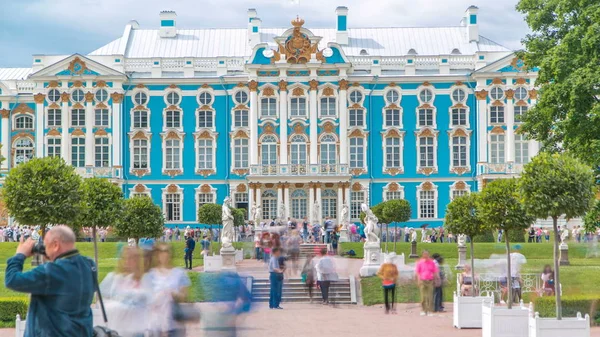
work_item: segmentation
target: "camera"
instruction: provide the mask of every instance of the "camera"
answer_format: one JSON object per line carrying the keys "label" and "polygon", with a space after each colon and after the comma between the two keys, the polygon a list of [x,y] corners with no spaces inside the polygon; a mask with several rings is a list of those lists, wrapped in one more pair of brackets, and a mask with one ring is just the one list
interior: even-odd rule
{"label": "camera", "polygon": [[46,251],[46,249],[43,243],[37,243],[33,246],[32,251],[33,254],[38,254],[45,255]]}

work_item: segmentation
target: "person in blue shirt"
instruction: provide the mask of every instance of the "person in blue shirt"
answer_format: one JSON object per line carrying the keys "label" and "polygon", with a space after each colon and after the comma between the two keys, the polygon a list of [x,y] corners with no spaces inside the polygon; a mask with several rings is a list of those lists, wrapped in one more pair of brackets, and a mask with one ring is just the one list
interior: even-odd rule
{"label": "person in blue shirt", "polygon": [[268,266],[270,275],[270,292],[269,305],[270,309],[283,309],[280,305],[281,300],[282,296],[283,280],[284,279],[283,274],[284,271],[282,266],[280,264],[280,257],[281,253],[280,248],[277,247],[272,249],[272,254],[270,258]]}
{"label": "person in blue shirt", "polygon": [[14,291],[31,294],[24,337],[42,336],[63,337],[91,337],[93,332],[93,322],[91,306],[95,289],[96,275],[94,262],[89,258],[81,256],[75,245],[76,237],[72,230],[65,226],[55,226],[46,233],[44,240],[45,254],[50,261],[27,272],[22,272],[25,259],[33,255],[32,249],[36,243],[34,239],[22,240],[18,246],[15,255],[8,260],[5,275],[5,287]]}
{"label": "person in blue shirt", "polygon": [[195,248],[195,242],[193,238],[193,234],[190,234],[186,239],[185,255],[184,259],[185,261],[186,269],[192,270],[192,255]]}

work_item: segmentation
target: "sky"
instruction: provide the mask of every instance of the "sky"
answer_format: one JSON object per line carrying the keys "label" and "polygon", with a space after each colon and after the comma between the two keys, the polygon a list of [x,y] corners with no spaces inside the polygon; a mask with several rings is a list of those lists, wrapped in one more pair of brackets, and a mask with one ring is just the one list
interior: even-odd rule
{"label": "sky", "polygon": [[185,29],[206,28],[238,28],[247,27],[247,8],[256,8],[263,27],[291,27],[290,22],[297,14],[304,19],[306,28],[335,28],[335,8],[340,5],[349,7],[348,27],[418,27],[457,26],[468,7],[473,4],[479,7],[479,34],[511,49],[521,49],[521,40],[528,32],[528,28],[521,14],[515,10],[516,0],[311,0],[86,0],[0,0],[3,15],[0,21],[0,67],[31,67],[34,54],[50,54],[69,55],[75,53],[86,54],[122,36],[125,25],[131,20],[136,20],[145,29],[159,28],[159,12],[163,10],[173,10],[177,12],[177,26]]}

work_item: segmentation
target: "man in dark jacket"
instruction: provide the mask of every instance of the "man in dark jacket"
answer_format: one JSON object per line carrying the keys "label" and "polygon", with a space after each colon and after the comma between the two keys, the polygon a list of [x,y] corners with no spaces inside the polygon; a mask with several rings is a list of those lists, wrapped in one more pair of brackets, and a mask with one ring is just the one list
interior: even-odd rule
{"label": "man in dark jacket", "polygon": [[[185,256],[184,258],[185,260],[186,269],[192,270],[192,255],[195,248],[195,242],[191,233],[186,239]],[[188,263],[189,260],[189,265]]]}
{"label": "man in dark jacket", "polygon": [[94,265],[91,259],[81,256],[75,248],[75,235],[71,229],[65,226],[56,226],[46,233],[44,244],[46,248],[46,255],[51,262],[43,264],[34,269],[23,273],[23,266],[26,258],[33,255],[32,249],[36,242],[31,239],[21,241],[17,248],[16,255],[9,259],[7,263],[5,278],[5,286],[11,290],[31,294],[29,309],[24,337],[42,336],[63,337],[91,337],[93,325],[92,312],[90,307],[93,299],[94,289],[93,273],[92,269]]}

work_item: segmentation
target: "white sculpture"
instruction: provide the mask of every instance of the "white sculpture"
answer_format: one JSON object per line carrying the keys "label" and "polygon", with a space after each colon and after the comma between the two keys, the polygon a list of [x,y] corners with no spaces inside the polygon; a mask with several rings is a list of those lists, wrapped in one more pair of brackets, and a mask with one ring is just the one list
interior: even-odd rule
{"label": "white sculpture", "polygon": [[466,235],[462,234],[459,234],[457,237],[457,242],[459,247],[465,247],[466,245]]}
{"label": "white sculpture", "polygon": [[377,227],[378,219],[364,202],[361,206],[361,210],[365,213],[364,224],[365,222],[365,228],[364,230],[366,238],[366,243],[378,243],[380,242],[375,232]]}
{"label": "white sculpture", "polygon": [[278,216],[281,222],[285,220],[285,215],[286,207],[284,203],[282,201],[279,206],[279,212]]}
{"label": "white sculpture", "polygon": [[427,230],[426,228],[422,228],[421,231],[421,242],[427,242]]}
{"label": "white sculpture", "polygon": [[260,205],[255,208],[253,215],[254,220],[254,224],[255,228],[258,228],[258,226],[262,219],[262,210]]}
{"label": "white sculpture", "polygon": [[347,203],[346,205],[345,203],[342,207],[341,213],[340,220],[339,220],[342,227],[342,230],[347,230],[348,226],[348,217],[349,211]]}
{"label": "white sculpture", "polygon": [[316,223],[320,223],[321,221],[321,219],[319,219],[320,210],[320,206],[317,200],[316,199],[313,205],[313,222]]}
{"label": "white sculpture", "polygon": [[415,242],[416,244],[417,240],[417,231],[413,229],[410,230],[411,234],[411,242]]}
{"label": "white sculpture", "polygon": [[569,230],[568,230],[565,225],[565,227],[562,231],[561,235],[560,239],[561,237],[561,242],[564,243],[565,243],[567,238],[568,238],[569,234]]}
{"label": "white sculpture", "polygon": [[249,220],[253,222],[254,224],[255,222],[255,217],[256,209],[256,205],[252,205],[251,209],[249,213]]}
{"label": "white sculpture", "polygon": [[234,226],[234,218],[231,211],[230,206],[231,201],[229,197],[226,197],[222,206],[222,222],[223,228],[221,234],[221,240],[223,248],[228,248],[232,247],[232,244],[234,240],[235,235]]}

